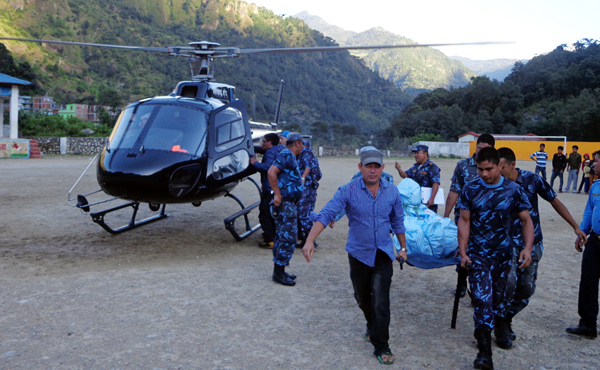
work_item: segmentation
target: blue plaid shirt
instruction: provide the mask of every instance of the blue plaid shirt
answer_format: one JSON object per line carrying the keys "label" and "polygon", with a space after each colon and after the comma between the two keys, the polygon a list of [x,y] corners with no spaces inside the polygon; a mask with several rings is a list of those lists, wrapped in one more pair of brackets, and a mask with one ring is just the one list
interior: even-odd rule
{"label": "blue plaid shirt", "polygon": [[399,192],[394,184],[380,178],[380,187],[375,198],[367,188],[362,177],[360,177],[340,187],[329,202],[325,206],[318,215],[317,220],[324,225],[328,225],[344,209],[348,218],[349,232],[346,246],[346,250],[350,255],[368,266],[373,267],[375,263],[376,252],[379,249],[386,253],[392,260],[395,258],[393,242],[390,233],[390,229],[397,234],[405,233],[404,222],[404,213]]}
{"label": "blue plaid shirt", "polygon": [[457,204],[458,208],[470,211],[470,234],[467,247],[467,254],[475,254],[485,258],[496,258],[503,259],[510,258],[513,250],[512,231],[513,215],[532,208],[522,188],[516,183],[502,177],[498,184],[491,185],[487,184],[481,179],[474,180],[464,187]]}

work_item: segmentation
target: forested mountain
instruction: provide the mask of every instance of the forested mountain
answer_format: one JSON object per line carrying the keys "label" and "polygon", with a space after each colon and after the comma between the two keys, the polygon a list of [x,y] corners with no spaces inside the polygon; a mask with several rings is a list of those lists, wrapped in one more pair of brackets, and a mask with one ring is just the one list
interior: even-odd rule
{"label": "forested mountain", "polygon": [[470,131],[482,133],[512,134],[565,135],[571,140],[600,141],[600,42],[589,39],[584,39],[570,47],[562,44],[548,54],[535,57],[526,64],[517,62],[503,83],[484,77],[475,77],[470,85],[456,89],[437,89],[429,93],[421,94],[415,98],[414,104],[395,117],[390,128],[384,131],[387,137],[410,137],[422,132],[439,134],[446,140],[456,140],[458,135]]}
{"label": "forested mountain", "polygon": [[[367,50],[351,51],[352,54],[365,60],[368,66],[385,78],[394,82],[397,86],[414,95],[426,91],[430,91],[437,88],[445,88],[465,86],[475,74],[459,61],[451,59],[441,52],[432,48],[413,48],[411,49],[365,51]],[[378,27],[359,33],[350,32],[329,24],[321,18],[302,11],[294,16],[304,20],[308,25],[334,40],[343,46],[365,45],[400,44],[417,44],[409,39],[395,34]]]}
{"label": "forested mountain", "polygon": [[[0,0],[0,34],[4,36],[62,40],[95,43],[163,47],[179,45],[184,47],[189,42],[206,40],[244,48],[316,46],[335,45],[332,41],[310,28],[301,20],[291,17],[285,19],[264,8],[238,0],[127,0],[120,1],[100,0],[38,0],[18,1]],[[216,62],[215,75],[218,81],[236,86],[237,95],[245,101],[250,115],[256,120],[269,121],[273,119],[280,79],[286,81],[280,121],[300,123],[306,130],[313,121],[337,122],[356,126],[362,132],[369,133],[388,126],[393,116],[411,101],[411,97],[367,68],[362,61],[345,52],[268,55],[250,55],[235,59],[221,59]],[[179,80],[190,79],[187,59],[144,52],[74,46],[3,41],[18,68],[30,67],[40,93],[47,93],[63,104],[76,102],[87,103],[121,103],[145,97],[170,93]]]}
{"label": "forested mountain", "polygon": [[479,76],[485,75],[491,79],[495,79],[502,82],[511,72],[513,67],[516,62],[527,63],[529,60],[509,59],[477,60],[475,60],[458,56],[449,56],[449,58],[461,61],[466,67],[473,71]]}

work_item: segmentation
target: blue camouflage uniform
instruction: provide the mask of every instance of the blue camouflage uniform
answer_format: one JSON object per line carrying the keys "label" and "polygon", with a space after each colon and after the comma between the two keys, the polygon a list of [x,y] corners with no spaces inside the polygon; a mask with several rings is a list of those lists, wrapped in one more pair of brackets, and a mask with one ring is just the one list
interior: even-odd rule
{"label": "blue camouflage uniform", "polygon": [[[408,177],[415,181],[422,187],[432,187],[434,183],[440,184],[440,168],[436,165],[428,158],[426,162],[422,165],[415,163],[409,170],[405,171]],[[437,213],[438,205],[434,205],[429,208],[433,211]]]}
{"label": "blue camouflage uniform", "polygon": [[524,269],[517,268],[517,260],[524,247],[524,241],[522,235],[522,225],[519,218],[513,215],[513,223],[512,236],[514,245],[513,266],[509,274],[506,296],[503,309],[497,316],[511,319],[528,305],[530,298],[535,293],[538,265],[543,253],[543,241],[538,204],[538,195],[548,202],[552,202],[557,195],[546,181],[540,176],[529,171],[517,169],[518,175],[515,182],[523,189],[532,207],[529,212],[534,228],[534,241],[532,253],[532,261],[530,265]]}
{"label": "blue camouflage uniform", "polygon": [[[477,167],[475,160],[475,154],[473,156],[463,159],[457,163],[451,181],[450,191],[453,191],[459,194],[461,194],[463,187],[470,182],[474,180],[479,178]],[[458,207],[455,207],[455,224],[457,224],[460,217],[460,211]]]}
{"label": "blue camouflage uniform", "polygon": [[314,211],[317,194],[318,182],[321,178],[321,173],[318,160],[311,150],[311,146],[309,141],[305,140],[306,147],[303,149],[298,159],[298,164],[301,175],[306,168],[310,168],[310,172],[306,177],[304,183],[304,188],[301,200],[298,205],[298,217],[300,230],[304,237],[308,236],[313,224],[311,217],[311,213]]}
{"label": "blue camouflage uniform", "polygon": [[468,271],[470,287],[473,296],[475,329],[492,330],[494,326],[494,317],[503,307],[508,276],[512,264],[513,246],[512,233],[512,215],[530,209],[531,206],[521,187],[517,184],[500,176],[500,183],[492,185],[487,184],[481,179],[474,180],[464,187],[457,205],[461,209],[470,211],[470,233],[466,252],[472,262],[472,266]]}
{"label": "blue camouflage uniform", "polygon": [[303,190],[301,176],[295,156],[290,150],[286,148],[280,152],[273,164],[280,170],[277,181],[279,187],[281,192],[282,200],[278,210],[278,214],[275,218],[276,228],[276,234],[273,249],[273,261],[280,266],[287,266],[294,253],[295,247],[297,241],[298,225],[298,220],[297,203],[301,199]]}

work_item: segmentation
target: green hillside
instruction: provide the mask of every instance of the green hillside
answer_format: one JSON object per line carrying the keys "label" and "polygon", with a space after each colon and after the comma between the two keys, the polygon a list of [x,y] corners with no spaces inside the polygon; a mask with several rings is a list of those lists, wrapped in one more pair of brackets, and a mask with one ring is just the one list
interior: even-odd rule
{"label": "green hillside", "polygon": [[390,128],[385,131],[386,137],[410,137],[422,132],[436,134],[447,140],[456,140],[457,136],[468,131],[483,133],[522,134],[531,133],[547,136],[567,136],[569,140],[600,141],[600,41],[584,39],[570,46],[560,45],[548,54],[535,57],[526,64],[517,62],[508,77],[502,83],[484,76],[473,78],[472,84],[456,89],[439,89],[418,95],[414,100],[414,104],[395,117]]}
{"label": "green hillside", "polygon": [[[266,9],[237,0],[125,0],[121,1],[95,0],[14,1],[0,0],[0,35],[7,36],[111,44],[161,47],[172,46],[185,46],[188,42],[205,40],[218,42],[222,45],[246,48],[334,45],[331,41],[296,18],[283,19]],[[216,62],[215,75],[218,81],[236,85],[238,96],[246,102],[249,113],[256,120],[269,121],[273,119],[280,79],[286,80],[282,110],[280,120],[300,124],[306,131],[313,121],[337,122],[354,125],[362,132],[373,132],[388,126],[393,116],[411,101],[411,97],[364,66],[362,62],[346,52],[263,55],[244,56],[237,59],[221,59]],[[125,102],[145,97],[170,93],[178,81],[190,78],[186,59],[144,52],[48,44],[41,44],[3,41],[17,63],[29,63],[36,77],[35,81],[40,91],[50,95],[63,104],[77,102],[93,103],[106,96]]]}
{"label": "green hillside", "polygon": [[[439,88],[445,88],[465,86],[476,74],[464,66],[460,61],[451,59],[441,52],[432,48],[413,48],[409,49],[364,51],[351,51],[352,54],[365,60],[368,66],[379,73],[382,77],[394,82],[395,85],[414,95],[425,91],[429,91]],[[294,15],[306,22],[309,26],[321,32],[326,36],[330,37],[343,46],[366,45],[401,44],[417,44],[409,39],[395,34],[378,27],[359,33],[350,32],[329,24],[321,18],[305,12]]]}

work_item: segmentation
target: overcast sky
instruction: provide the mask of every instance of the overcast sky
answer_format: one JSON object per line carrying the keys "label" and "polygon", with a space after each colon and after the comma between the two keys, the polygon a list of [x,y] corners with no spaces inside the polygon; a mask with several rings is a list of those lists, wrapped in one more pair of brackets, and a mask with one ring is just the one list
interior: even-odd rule
{"label": "overcast sky", "polygon": [[582,0],[511,0],[497,1],[475,0],[413,0],[409,1],[401,0],[247,0],[247,1],[269,9],[278,14],[294,15],[302,11],[307,11],[322,18],[329,23],[352,31],[361,32],[377,26],[420,43],[445,43],[491,41],[514,41],[516,44],[477,46],[445,47],[439,49],[449,56],[455,55],[481,60],[502,58],[529,59],[536,55],[551,51],[560,44],[570,44],[583,38],[600,39],[600,0]]}

